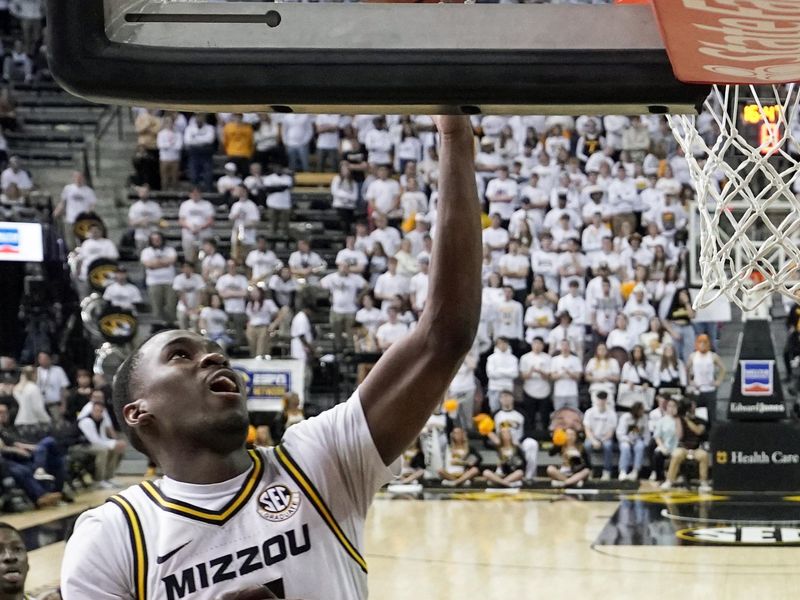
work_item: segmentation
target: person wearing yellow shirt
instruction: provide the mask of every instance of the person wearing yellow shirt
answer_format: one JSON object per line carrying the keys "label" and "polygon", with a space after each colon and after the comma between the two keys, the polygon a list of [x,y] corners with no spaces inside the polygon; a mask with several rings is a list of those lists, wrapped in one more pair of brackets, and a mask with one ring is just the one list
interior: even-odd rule
{"label": "person wearing yellow shirt", "polygon": [[249,163],[254,151],[254,133],[251,125],[243,122],[243,115],[240,113],[234,113],[228,123],[223,127],[222,138],[222,144],[224,152],[229,159],[237,165],[237,172],[246,174],[249,170]]}

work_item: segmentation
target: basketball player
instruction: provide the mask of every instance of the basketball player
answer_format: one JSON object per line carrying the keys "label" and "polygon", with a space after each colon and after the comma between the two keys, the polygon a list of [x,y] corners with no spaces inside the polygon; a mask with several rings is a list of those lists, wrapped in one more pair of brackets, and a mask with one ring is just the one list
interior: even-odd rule
{"label": "basketball player", "polygon": [[475,336],[480,312],[480,222],[473,161],[473,133],[467,117],[438,117],[437,122],[441,138],[438,231],[431,258],[429,294],[417,328],[387,351],[349,401],[289,429],[279,447],[248,451],[245,446],[248,418],[243,386],[217,344],[186,331],[163,331],[149,340],[121,366],[115,380],[114,406],[133,444],[147,452],[162,468],[165,478],[127,489],[102,506],[82,515],[67,546],[62,571],[62,590],[65,600],[151,599],[186,600],[285,598],[308,600],[354,600],[367,598],[367,566],[362,555],[363,525],[374,493],[391,478],[390,466],[415,439],[447,388]]}
{"label": "basketball player", "polygon": [[[19,531],[8,523],[0,522],[0,600],[36,600],[30,596],[24,593],[25,584],[29,568],[27,549]],[[54,591],[39,597],[43,600],[60,600],[59,593]]]}

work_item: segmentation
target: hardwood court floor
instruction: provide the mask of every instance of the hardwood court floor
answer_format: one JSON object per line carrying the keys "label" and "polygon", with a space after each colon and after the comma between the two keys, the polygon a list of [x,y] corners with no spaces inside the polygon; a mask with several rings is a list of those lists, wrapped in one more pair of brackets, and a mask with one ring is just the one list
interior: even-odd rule
{"label": "hardwood court floor", "polygon": [[[382,600],[491,600],[580,597],[593,596],[618,600],[652,598],[665,600],[787,598],[800,587],[800,547],[747,548],[696,546],[592,546],[619,506],[619,502],[585,502],[539,493],[523,493],[516,495],[495,495],[477,491],[462,500],[392,500],[381,497],[375,501],[367,526],[366,557],[369,563],[371,598]],[[56,584],[64,543],[54,543],[31,552],[30,591]],[[9,516],[8,521],[25,528],[102,500],[102,493],[82,497],[74,509],[61,509]]]}

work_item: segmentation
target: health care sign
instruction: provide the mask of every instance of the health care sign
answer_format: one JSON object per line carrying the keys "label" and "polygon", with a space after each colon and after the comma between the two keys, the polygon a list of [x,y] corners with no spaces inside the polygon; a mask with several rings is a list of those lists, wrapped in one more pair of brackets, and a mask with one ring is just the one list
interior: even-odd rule
{"label": "health care sign", "polygon": [[800,3],[796,0],[653,0],[654,6],[670,60],[677,78],[687,83],[755,84],[773,84],[800,81]]}
{"label": "health care sign", "polygon": [[248,411],[253,412],[280,412],[283,408],[283,396],[288,392],[298,393],[302,407],[304,402],[305,378],[305,367],[303,361],[289,360],[282,360],[238,359],[232,361],[232,367],[240,376],[245,384],[248,401]]}

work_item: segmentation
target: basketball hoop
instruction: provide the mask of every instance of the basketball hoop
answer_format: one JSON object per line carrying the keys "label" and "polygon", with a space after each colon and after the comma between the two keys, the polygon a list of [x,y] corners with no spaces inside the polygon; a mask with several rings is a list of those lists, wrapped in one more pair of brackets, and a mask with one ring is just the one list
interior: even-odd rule
{"label": "basketball hoop", "polygon": [[688,160],[692,180],[696,188],[701,230],[699,262],[703,285],[695,301],[695,309],[708,306],[723,294],[743,310],[752,310],[776,291],[795,300],[800,299],[800,280],[797,266],[800,262],[800,200],[792,189],[800,174],[800,116],[798,112],[799,88],[791,83],[787,86],[714,86],[704,106],[712,121],[690,115],[668,115],[670,125]]}

